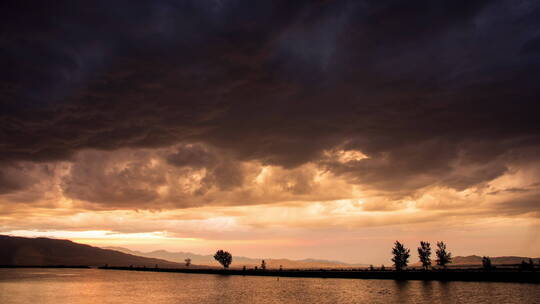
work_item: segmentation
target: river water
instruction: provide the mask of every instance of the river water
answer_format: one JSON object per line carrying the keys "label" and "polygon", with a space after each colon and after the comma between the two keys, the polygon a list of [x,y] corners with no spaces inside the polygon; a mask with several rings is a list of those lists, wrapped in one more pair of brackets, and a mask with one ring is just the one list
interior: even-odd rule
{"label": "river water", "polygon": [[86,269],[0,269],[0,304],[40,303],[45,304],[74,303],[149,303],[153,304],[184,303],[202,304],[207,303],[233,304],[248,303],[491,303],[540,303],[540,286],[532,284],[471,282],[439,282],[345,279],[288,278],[236,276],[172,273],[163,273]]}

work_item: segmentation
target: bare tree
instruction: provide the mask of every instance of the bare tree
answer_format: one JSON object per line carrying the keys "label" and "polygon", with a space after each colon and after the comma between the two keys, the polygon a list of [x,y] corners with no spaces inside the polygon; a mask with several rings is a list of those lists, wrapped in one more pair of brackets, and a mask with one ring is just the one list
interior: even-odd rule
{"label": "bare tree", "polygon": [[437,246],[438,248],[436,251],[437,261],[436,259],[437,265],[441,266],[446,269],[448,264],[452,262],[452,258],[451,253],[447,251],[445,242],[440,241],[442,242],[437,242]]}
{"label": "bare tree", "polygon": [[408,265],[408,261],[410,256],[410,250],[404,247],[405,246],[398,241],[396,241],[392,250],[392,254],[395,256],[391,259],[393,260],[396,270],[400,271]]}
{"label": "bare tree", "polygon": [[191,265],[191,259],[190,258],[186,258],[185,261],[185,266],[188,267]]}
{"label": "bare tree", "polygon": [[228,268],[229,266],[232,262],[232,256],[229,252],[221,250],[218,250],[214,256],[214,260],[215,258],[224,268]]}
{"label": "bare tree", "polygon": [[431,266],[431,260],[430,258],[431,254],[431,250],[430,243],[428,242],[421,241],[420,243],[420,247],[418,247],[418,253],[419,259],[422,264],[423,269],[426,270]]}

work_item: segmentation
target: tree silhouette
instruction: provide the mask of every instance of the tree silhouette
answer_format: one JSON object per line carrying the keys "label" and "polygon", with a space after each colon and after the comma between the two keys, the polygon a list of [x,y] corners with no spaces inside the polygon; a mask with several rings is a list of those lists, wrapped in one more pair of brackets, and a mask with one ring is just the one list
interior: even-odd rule
{"label": "tree silhouette", "polygon": [[520,267],[521,270],[534,270],[534,264],[533,260],[529,258],[529,261],[527,262],[524,260],[522,260]]}
{"label": "tree silhouette", "polygon": [[447,252],[445,243],[441,241],[442,242],[437,242],[437,246],[438,248],[436,251],[437,261],[436,259],[437,265],[441,266],[445,269],[447,268],[447,264],[451,263],[452,261],[452,257],[450,252]]}
{"label": "tree silhouette", "polygon": [[185,266],[188,267],[191,265],[191,259],[190,258],[186,258],[185,261]]}
{"label": "tree silhouette", "polygon": [[420,247],[418,247],[418,253],[419,259],[422,264],[423,269],[426,270],[431,266],[431,260],[430,258],[431,254],[431,250],[430,243],[428,242],[421,241],[420,243]]}
{"label": "tree silhouette", "polygon": [[483,269],[487,271],[491,269],[492,267],[491,259],[487,256],[484,256],[482,259],[482,263]]}
{"label": "tree silhouette", "polygon": [[228,268],[229,266],[232,262],[232,256],[229,252],[221,250],[218,250],[214,256],[214,260],[215,258],[224,268]]}
{"label": "tree silhouette", "polygon": [[266,270],[266,264],[265,260],[262,260],[261,265],[261,270]]}
{"label": "tree silhouette", "polygon": [[393,260],[396,270],[400,271],[405,267],[408,265],[408,260],[410,256],[410,250],[404,247],[405,246],[398,241],[396,241],[394,246],[392,250],[392,254],[395,256],[391,259]]}

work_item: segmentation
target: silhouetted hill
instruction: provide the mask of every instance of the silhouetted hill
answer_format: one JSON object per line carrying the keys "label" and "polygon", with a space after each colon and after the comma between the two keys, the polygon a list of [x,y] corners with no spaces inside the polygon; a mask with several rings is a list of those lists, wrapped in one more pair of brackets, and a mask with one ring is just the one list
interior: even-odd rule
{"label": "silhouetted hill", "polygon": [[[471,255],[469,256],[457,256],[452,258],[452,262],[448,267],[471,266],[476,266],[480,267],[482,264],[482,257],[475,255]],[[523,261],[529,262],[529,257],[509,256],[503,256],[499,257],[490,257],[491,261],[493,265],[512,265],[519,264]],[[421,266],[421,263],[417,261],[409,266],[416,267]],[[540,258],[532,258],[533,262],[537,264],[540,262]],[[436,265],[435,260],[432,260],[432,265]]]}
{"label": "silhouetted hill", "polygon": [[[529,261],[529,257],[509,256],[503,256],[499,257],[490,257],[492,264],[518,264],[524,261]],[[482,265],[482,256],[470,255],[472,256],[457,256],[453,258],[453,264],[466,265]],[[540,258],[532,258],[535,263],[538,263],[540,260]]]}
{"label": "silhouetted hill", "polygon": [[[104,247],[107,249],[111,249],[130,254],[135,255],[153,258],[158,258],[176,262],[183,263],[185,259],[189,257],[192,261],[192,264],[214,266],[220,266],[211,255],[200,255],[188,252],[170,252],[163,250],[159,250],[148,252],[133,251],[122,247]],[[361,264],[348,264],[343,262],[335,261],[311,259],[298,260],[280,259],[265,259],[268,268],[279,268],[280,265],[285,268],[346,268],[368,266]],[[233,262],[231,267],[238,267],[247,266],[249,267],[260,266],[262,258],[252,258],[240,256],[234,256],[233,252]]]}
{"label": "silhouetted hill", "polygon": [[102,266],[106,264],[112,265],[127,266],[131,265],[138,266],[154,267],[156,264],[160,267],[170,267],[172,268],[183,267],[183,264],[179,264],[161,259],[149,258],[132,255],[117,251],[104,249],[83,244],[76,243],[68,240],[64,240],[44,238],[34,238],[16,237],[0,235],[0,265],[33,266],[47,266],[54,265],[77,266],[83,265],[92,266]]}

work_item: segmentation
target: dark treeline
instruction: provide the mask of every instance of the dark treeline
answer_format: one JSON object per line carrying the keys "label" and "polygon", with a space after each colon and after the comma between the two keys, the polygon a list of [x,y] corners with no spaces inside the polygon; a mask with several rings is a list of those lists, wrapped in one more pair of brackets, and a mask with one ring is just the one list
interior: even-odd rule
{"label": "dark treeline", "polygon": [[[403,244],[398,241],[396,241],[392,250],[393,257],[392,260],[394,263],[395,270],[400,271],[404,270],[408,266],[410,255],[410,250],[406,248]],[[448,265],[452,263],[452,254],[448,251],[445,243],[441,241],[436,243],[437,244],[437,248],[435,252],[436,260],[436,264],[439,269],[448,270]],[[419,261],[423,270],[426,271],[434,268],[432,266],[431,254],[432,254],[431,244],[428,242],[421,241],[420,245],[417,249]],[[509,265],[512,266],[517,266],[519,270],[528,270],[535,271],[535,266],[533,261],[530,257],[527,261],[523,261],[518,265]],[[483,270],[488,271],[494,270],[496,267],[493,265],[489,256],[482,256],[482,266]]]}
{"label": "dark treeline", "polygon": [[[417,249],[418,257],[419,262],[423,271],[436,270],[448,270],[449,265],[453,260],[451,252],[447,249],[447,245],[442,241],[436,242],[435,259],[436,267],[433,266],[431,257],[432,253],[431,243],[421,240],[420,245]],[[392,260],[395,271],[414,270],[416,268],[408,269],[411,256],[410,249],[406,248],[405,245],[398,241],[395,241],[392,251]],[[227,270],[232,262],[232,256],[229,252],[219,249],[213,257]],[[528,270],[533,271],[536,269],[533,261],[530,257],[528,261],[523,261],[518,265],[503,265],[506,266],[516,266],[520,270]],[[491,258],[487,256],[482,256],[482,269],[486,271],[490,271],[497,268],[491,263]],[[252,269],[264,271],[268,269],[264,258],[261,262],[260,268],[256,266]],[[384,265],[377,269],[371,264],[368,269],[370,271],[387,271]],[[188,258],[186,261],[186,266],[190,265],[191,260]],[[281,264],[278,271],[283,271]],[[241,270],[247,271],[246,265]],[[338,271],[345,271],[345,269],[341,269]],[[352,270],[361,270],[359,269],[349,269]]]}
{"label": "dark treeline", "polygon": [[[397,271],[400,271],[407,267],[409,263],[410,254],[410,250],[406,248],[403,244],[398,241],[396,241],[392,250],[394,266]],[[424,270],[429,270],[432,266],[431,256],[432,252],[431,247],[431,243],[422,241],[421,240],[420,245],[417,249],[419,262]],[[447,250],[445,242],[439,241],[441,242],[437,242],[437,248],[435,252],[436,256],[436,265],[443,269],[447,269],[448,264],[452,263],[452,257],[451,253]]]}
{"label": "dark treeline", "polygon": [[188,257],[185,261],[187,267],[183,269],[173,268],[159,268],[157,264],[155,268],[137,267],[111,267],[107,265],[101,269],[142,271],[173,272],[203,274],[236,275],[291,277],[308,277],[331,278],[412,280],[464,281],[518,282],[529,283],[540,283],[540,275],[536,270],[531,258],[528,262],[523,261],[518,270],[505,268],[497,269],[493,266],[489,257],[484,256],[482,260],[483,269],[466,268],[462,269],[448,269],[448,265],[452,262],[452,256],[444,242],[437,242],[435,253],[437,267],[432,267],[431,253],[432,255],[431,243],[422,241],[417,249],[421,269],[407,268],[411,256],[410,250],[397,240],[392,249],[394,268],[388,270],[382,265],[378,270],[371,266],[367,269],[283,269],[280,265],[279,269],[267,269],[265,260],[261,261],[260,267],[256,266],[252,269],[248,269],[244,266],[236,269],[230,269],[233,259],[232,254],[223,250],[218,250],[213,257],[222,265],[224,269],[204,269],[190,268],[191,261]]}

